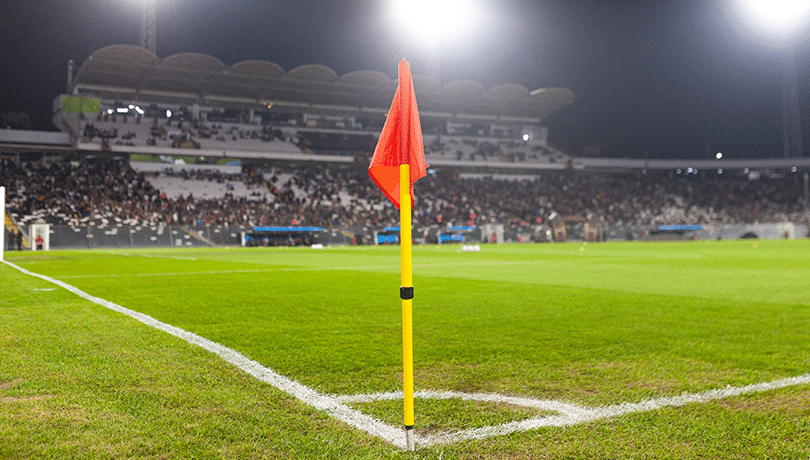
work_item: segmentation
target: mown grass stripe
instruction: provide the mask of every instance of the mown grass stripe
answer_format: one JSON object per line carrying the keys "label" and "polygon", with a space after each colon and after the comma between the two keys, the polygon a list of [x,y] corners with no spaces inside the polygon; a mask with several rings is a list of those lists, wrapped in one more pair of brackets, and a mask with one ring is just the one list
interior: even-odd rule
{"label": "mown grass stripe", "polygon": [[[146,273],[112,274],[65,275],[56,278],[60,279],[105,278],[136,277],[159,277],[224,274],[247,273],[278,272],[293,272],[304,271],[308,272],[325,271],[366,270],[387,270],[393,267],[389,265],[378,265],[376,266],[357,266],[335,267],[324,267],[320,268],[310,267],[299,267],[248,269],[220,270],[176,272]],[[422,264],[414,265],[415,268],[463,267],[469,265],[464,263],[446,263],[444,264]],[[516,265],[535,264],[542,263],[542,261],[511,261],[509,262],[483,262],[479,265]]]}

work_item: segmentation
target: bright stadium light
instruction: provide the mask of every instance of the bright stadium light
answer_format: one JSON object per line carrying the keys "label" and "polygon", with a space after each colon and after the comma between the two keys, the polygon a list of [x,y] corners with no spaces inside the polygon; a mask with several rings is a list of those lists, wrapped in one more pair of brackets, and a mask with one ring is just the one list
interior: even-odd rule
{"label": "bright stadium light", "polygon": [[394,0],[390,11],[391,19],[404,29],[412,38],[428,48],[434,49],[461,42],[475,30],[481,21],[480,9],[475,1],[465,0]]}
{"label": "bright stadium light", "polygon": [[739,40],[735,46],[741,46],[748,56],[762,55],[771,61],[781,63],[782,73],[781,91],[782,96],[783,153],[786,158],[803,156],[801,113],[798,93],[799,89],[796,56],[810,39],[810,0],[723,0],[729,3],[727,10],[739,25],[733,29]]}
{"label": "bright stadium light", "polygon": [[800,27],[806,26],[810,15],[810,3],[806,0],[743,0],[743,8],[751,23],[767,33],[777,34],[788,38],[798,32]]}

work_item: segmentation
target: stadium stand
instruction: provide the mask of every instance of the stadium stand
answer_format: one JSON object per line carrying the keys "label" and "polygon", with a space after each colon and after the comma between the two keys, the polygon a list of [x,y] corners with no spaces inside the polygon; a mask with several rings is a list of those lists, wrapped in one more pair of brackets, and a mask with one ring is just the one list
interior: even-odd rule
{"label": "stadium stand", "polygon": [[[378,71],[356,71],[340,77],[327,66],[309,65],[286,71],[273,62],[247,61],[228,66],[212,56],[190,53],[160,59],[138,46],[116,45],[95,51],[70,79],[70,89],[54,101],[54,123],[63,133],[32,133],[16,130],[0,131],[0,151],[14,153],[3,158],[0,182],[7,187],[8,231],[43,222],[52,225],[51,247],[131,247],[157,245],[188,246],[244,243],[242,235],[256,227],[320,226],[324,241],[345,244],[371,242],[375,231],[398,224],[398,213],[371,182],[366,171],[394,92],[395,82]],[[442,84],[430,77],[415,75],[429,176],[417,182],[417,205],[414,209],[414,233],[419,241],[435,243],[450,226],[475,227],[464,236],[485,241],[545,241],[574,238],[607,239],[646,238],[661,225],[732,226],[787,222],[796,225],[798,235],[805,236],[809,223],[807,190],[802,194],[801,178],[810,161],[760,160],[761,177],[742,174],[743,160],[724,160],[725,175],[708,172],[718,165],[708,160],[695,162],[701,173],[687,173],[682,160],[577,159],[548,145],[545,118],[574,102],[574,93],[564,88],[543,88],[532,91],[518,84],[503,84],[488,89],[469,79]],[[561,233],[547,225],[551,214],[568,229]],[[700,237],[726,237],[737,233],[713,231]]]}
{"label": "stadium stand", "polygon": [[[94,52],[72,76],[68,92],[54,100],[54,125],[69,135],[75,149],[86,154],[108,154],[126,156],[133,153],[168,155],[192,154],[196,156],[250,160],[304,160],[314,155],[320,161],[349,163],[372,154],[397,83],[381,72],[361,70],[339,77],[333,69],[320,65],[306,65],[287,71],[277,64],[265,61],[246,61],[227,66],[212,56],[185,52],[162,59],[142,48],[126,45],[113,45]],[[518,84],[501,84],[488,89],[471,80],[458,80],[444,84],[424,75],[414,75],[414,85],[418,94],[428,162],[436,166],[527,167],[537,169],[559,169],[575,166],[569,156],[546,145],[547,129],[541,124],[550,115],[574,102],[574,94],[566,88],[542,88],[532,91]]]}
{"label": "stadium stand", "polygon": [[[96,116],[92,121],[75,114],[61,116],[64,125],[71,125],[71,131],[81,132],[80,143],[95,145],[101,150],[125,147],[151,147],[156,152],[168,154],[198,154],[204,156],[222,156],[222,151],[234,151],[231,156],[262,157],[255,153],[268,152],[287,154],[302,154],[365,156],[374,150],[379,132],[323,128],[300,129],[272,124],[253,125],[236,123],[207,123],[196,121],[187,122],[156,116],[152,118],[104,113]],[[425,153],[428,162],[452,165],[493,163],[498,164],[541,165],[564,167],[571,157],[542,143],[494,137],[485,133],[470,133],[466,135],[449,135],[446,123],[439,128],[442,133],[424,135]],[[187,152],[183,150],[199,150],[199,152]],[[175,113],[174,118],[185,118]]]}
{"label": "stadium stand", "polygon": [[[155,164],[130,166],[126,161],[97,161],[18,165],[5,160],[0,178],[8,187],[8,214],[16,226],[23,228],[35,222],[68,227],[72,232],[52,238],[52,248],[64,244],[85,247],[161,244],[204,245],[215,244],[209,235],[236,229],[240,231],[257,226],[312,225],[347,236],[397,224],[398,214],[368,178],[365,169],[329,167],[315,164],[293,168],[278,167],[265,171],[242,167]],[[744,176],[706,176],[659,173],[640,174],[552,172],[539,175],[431,174],[417,183],[417,205],[414,211],[414,229],[432,234],[444,227],[498,224],[509,226],[513,240],[543,240],[536,236],[550,214],[557,213],[563,220],[584,228],[585,221],[596,222],[622,239],[628,232],[637,237],[661,225],[731,225],[788,222],[809,225],[804,199],[796,194],[800,175],[752,180]],[[179,236],[164,235],[164,231],[177,232],[172,226],[185,228]],[[239,244],[238,238],[218,238],[230,244]]]}
{"label": "stadium stand", "polygon": [[110,146],[153,147],[162,147],[178,149],[203,149],[220,151],[231,149],[250,151],[269,151],[293,153],[300,153],[300,149],[290,142],[280,139],[283,135],[279,130],[272,130],[267,126],[259,126],[235,123],[218,124],[214,123],[188,122],[156,117],[149,119],[140,116],[110,115],[105,113],[97,116],[95,120],[82,120],[80,116],[65,117],[71,123],[76,123],[75,129],[81,133],[81,142]]}

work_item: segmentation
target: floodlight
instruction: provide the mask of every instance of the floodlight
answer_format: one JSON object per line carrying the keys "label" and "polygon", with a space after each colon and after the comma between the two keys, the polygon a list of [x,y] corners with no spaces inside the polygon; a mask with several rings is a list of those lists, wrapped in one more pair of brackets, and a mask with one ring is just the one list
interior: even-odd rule
{"label": "floodlight", "polygon": [[718,160],[722,159],[723,155],[721,152],[717,152],[716,155],[715,154],[717,160]]}
{"label": "floodlight", "polygon": [[479,9],[474,1],[466,0],[395,0],[392,5],[391,14],[392,20],[400,25],[413,38],[429,48],[437,48],[458,42],[464,38],[479,25],[480,17]]}
{"label": "floodlight", "polygon": [[802,26],[806,26],[810,15],[810,3],[806,0],[742,0],[744,10],[752,24],[765,31],[788,38],[797,33]]}

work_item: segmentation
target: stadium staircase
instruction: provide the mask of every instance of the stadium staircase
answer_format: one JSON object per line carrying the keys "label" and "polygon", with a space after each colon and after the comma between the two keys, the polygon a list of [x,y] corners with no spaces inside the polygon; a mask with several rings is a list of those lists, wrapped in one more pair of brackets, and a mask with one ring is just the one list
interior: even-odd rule
{"label": "stadium staircase", "polygon": [[55,114],[52,120],[53,124],[63,132],[67,132],[70,138],[71,145],[77,146],[81,138],[80,132],[81,116],[77,113],[65,113],[61,111]]}
{"label": "stadium staircase", "polygon": [[30,243],[26,235],[16,224],[9,215],[5,215],[4,224],[5,228],[11,233],[14,233],[14,230],[19,231],[23,234],[22,246],[30,249]]}
{"label": "stadium staircase", "polygon": [[210,247],[215,247],[216,243],[205,237],[199,232],[194,231],[190,230],[185,226],[181,226],[182,231],[189,235],[193,238],[197,240]]}
{"label": "stadium staircase", "polygon": [[277,187],[276,187],[263,178],[261,182],[265,189],[266,189],[278,200],[281,198],[279,193]]}
{"label": "stadium staircase", "polygon": [[330,225],[330,227],[334,230],[336,230],[341,234],[349,239],[350,241],[354,239],[355,237],[356,236],[344,229],[336,229]]}

